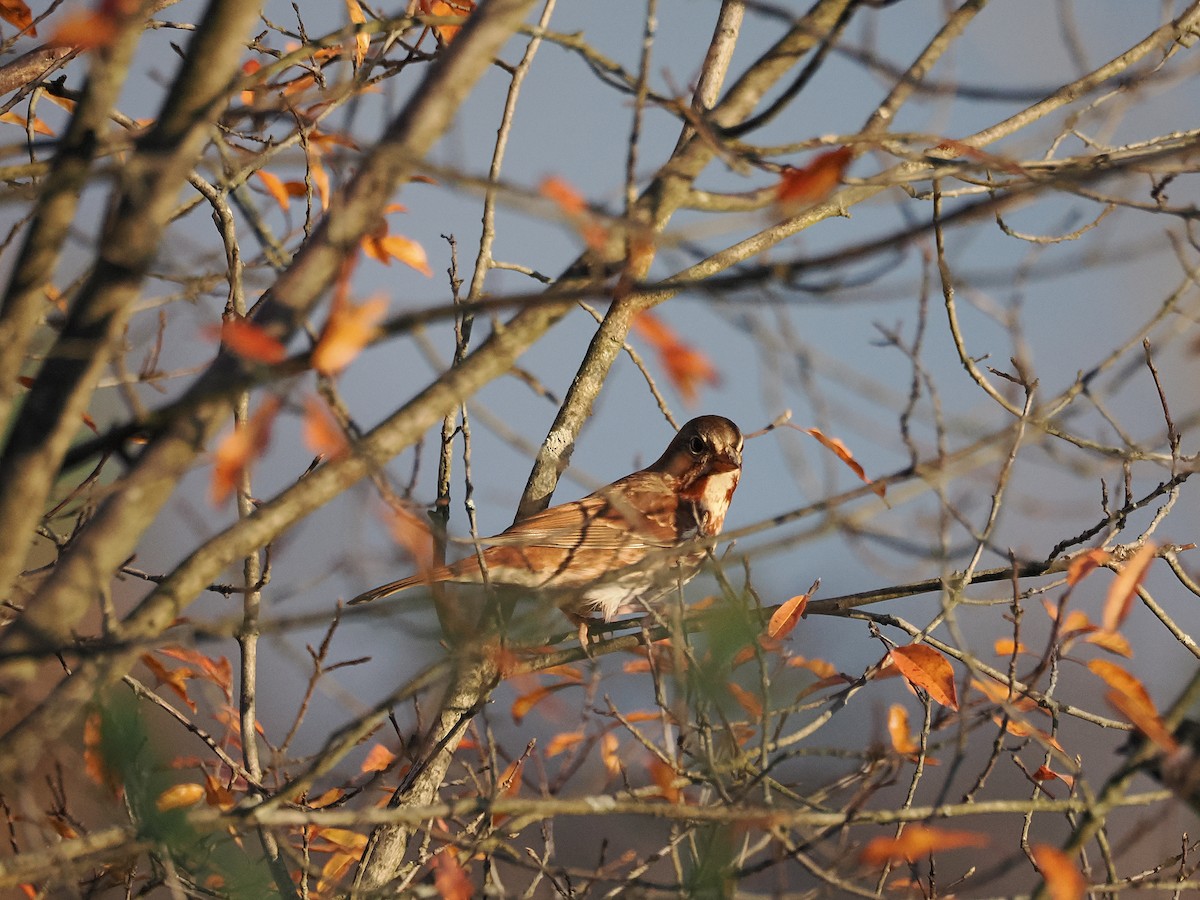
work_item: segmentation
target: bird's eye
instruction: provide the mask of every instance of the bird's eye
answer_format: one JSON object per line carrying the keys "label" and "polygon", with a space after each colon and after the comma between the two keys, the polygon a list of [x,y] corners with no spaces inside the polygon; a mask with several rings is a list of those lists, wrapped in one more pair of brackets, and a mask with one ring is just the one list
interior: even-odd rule
{"label": "bird's eye", "polygon": [[698,455],[702,453],[704,449],[704,442],[702,438],[698,436],[695,436],[690,439],[688,447],[691,453]]}

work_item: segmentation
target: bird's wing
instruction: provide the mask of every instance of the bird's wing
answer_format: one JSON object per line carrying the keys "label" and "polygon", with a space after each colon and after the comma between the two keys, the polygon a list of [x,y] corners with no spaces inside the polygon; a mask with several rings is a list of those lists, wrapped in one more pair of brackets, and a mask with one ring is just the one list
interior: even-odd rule
{"label": "bird's wing", "polygon": [[568,549],[651,549],[669,547],[676,541],[674,518],[676,502],[673,485],[667,483],[671,477],[659,473],[640,471],[582,499],[546,509],[515,524],[504,532],[483,542],[495,546],[541,546]]}

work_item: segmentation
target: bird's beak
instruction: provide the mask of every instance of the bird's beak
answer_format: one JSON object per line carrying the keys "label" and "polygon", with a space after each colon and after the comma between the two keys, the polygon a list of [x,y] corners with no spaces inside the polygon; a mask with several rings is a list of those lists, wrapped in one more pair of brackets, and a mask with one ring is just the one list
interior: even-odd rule
{"label": "bird's beak", "polygon": [[741,469],[741,462],[740,453],[735,452],[727,456],[719,457],[712,462],[711,469],[711,473],[722,473],[735,471]]}

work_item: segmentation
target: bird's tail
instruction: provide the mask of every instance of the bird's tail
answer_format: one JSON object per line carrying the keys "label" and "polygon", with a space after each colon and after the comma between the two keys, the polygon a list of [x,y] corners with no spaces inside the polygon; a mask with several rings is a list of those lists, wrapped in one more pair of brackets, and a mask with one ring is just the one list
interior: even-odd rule
{"label": "bird's tail", "polygon": [[349,601],[348,605],[355,605],[369,602],[386,597],[415,586],[429,583],[430,579],[428,575],[415,575],[378,586],[360,594]]}

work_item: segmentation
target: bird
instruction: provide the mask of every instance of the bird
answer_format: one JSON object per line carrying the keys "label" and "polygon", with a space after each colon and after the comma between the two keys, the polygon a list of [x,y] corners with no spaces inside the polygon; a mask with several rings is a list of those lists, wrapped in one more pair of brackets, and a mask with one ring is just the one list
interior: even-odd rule
{"label": "bird", "polygon": [[680,428],[658,460],[580,499],[547,508],[517,522],[498,535],[480,540],[479,554],[372,588],[350,600],[350,606],[374,601],[417,586],[449,582],[513,586],[548,596],[579,628],[581,642],[587,647],[587,625],[598,617],[606,622],[631,611],[641,611],[696,574],[707,553],[693,541],[718,536],[741,474],[743,437],[736,424],[723,416],[707,415],[692,419]]}

